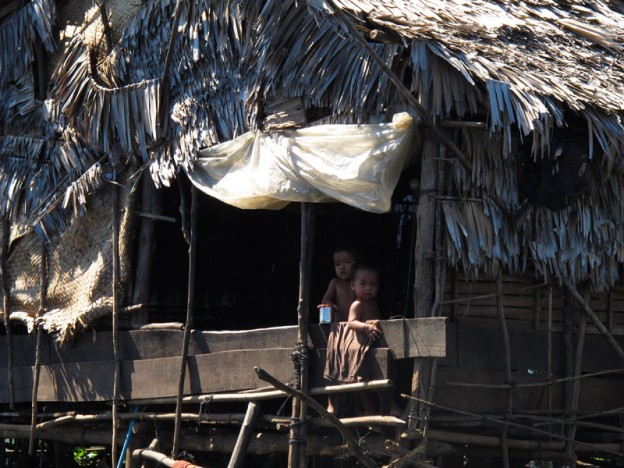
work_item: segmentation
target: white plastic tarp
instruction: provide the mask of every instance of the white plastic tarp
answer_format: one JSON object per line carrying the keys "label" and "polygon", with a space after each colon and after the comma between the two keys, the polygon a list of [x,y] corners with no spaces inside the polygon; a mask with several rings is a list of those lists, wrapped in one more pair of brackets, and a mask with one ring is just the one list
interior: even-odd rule
{"label": "white plastic tarp", "polygon": [[246,209],[279,209],[291,202],[316,202],[339,201],[367,211],[379,213],[390,210],[392,194],[412,146],[413,121],[406,112],[394,116],[392,123],[357,125],[322,125],[301,129],[270,133],[250,132],[230,141],[202,150],[189,176],[195,186],[209,195],[234,206]]}

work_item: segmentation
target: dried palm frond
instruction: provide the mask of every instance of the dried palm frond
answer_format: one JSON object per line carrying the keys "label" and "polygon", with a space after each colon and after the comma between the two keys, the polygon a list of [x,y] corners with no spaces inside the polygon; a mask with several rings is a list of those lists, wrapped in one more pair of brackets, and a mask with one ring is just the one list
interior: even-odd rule
{"label": "dried palm frond", "polygon": [[54,40],[52,32],[52,26],[56,18],[56,2],[52,0],[33,0],[15,12],[0,24],[0,66],[0,83],[6,82],[19,78],[34,59],[33,45],[37,38],[41,40],[45,48],[51,53],[54,49]]}

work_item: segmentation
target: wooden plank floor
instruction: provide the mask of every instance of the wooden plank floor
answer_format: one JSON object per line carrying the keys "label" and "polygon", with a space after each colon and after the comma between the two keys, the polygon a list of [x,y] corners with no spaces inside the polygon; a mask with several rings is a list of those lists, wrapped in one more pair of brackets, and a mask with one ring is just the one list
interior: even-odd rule
{"label": "wooden plank floor", "polygon": [[[260,366],[283,382],[288,382],[292,376],[293,366],[290,355],[296,341],[297,327],[291,326],[235,332],[197,331],[193,333],[189,351],[188,370],[185,394],[191,395],[254,389],[266,385],[259,381],[254,371],[254,366]],[[38,399],[42,402],[87,402],[112,400],[113,391],[112,337],[109,332],[86,333],[60,346],[47,337],[43,341]],[[120,332],[121,398],[131,400],[173,397],[177,392],[181,345],[183,332],[166,330]],[[445,319],[408,319],[382,321],[385,338],[370,352],[372,379],[387,379],[391,359],[419,356],[444,357],[446,350]],[[29,402],[32,396],[34,353],[34,338],[30,336],[14,336],[14,378],[16,402]],[[311,363],[310,367],[311,385],[323,385],[322,376],[329,325],[311,325],[310,330]],[[9,401],[8,372],[6,365],[0,368],[0,404]],[[0,337],[0,353],[6,353],[6,337]],[[0,355],[1,362],[6,363],[6,357]]]}

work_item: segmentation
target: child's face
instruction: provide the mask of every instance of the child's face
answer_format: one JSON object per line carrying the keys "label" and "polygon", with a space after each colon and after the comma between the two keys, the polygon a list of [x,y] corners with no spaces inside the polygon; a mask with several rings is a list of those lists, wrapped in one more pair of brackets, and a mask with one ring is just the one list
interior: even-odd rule
{"label": "child's face", "polygon": [[352,282],[352,288],[357,299],[363,301],[371,301],[376,299],[379,290],[378,279],[378,275],[375,271],[365,270],[358,270]]}
{"label": "child's face", "polygon": [[353,255],[350,252],[340,251],[335,253],[333,257],[336,275],[339,279],[344,280],[348,280],[350,276],[352,267],[355,262]]}

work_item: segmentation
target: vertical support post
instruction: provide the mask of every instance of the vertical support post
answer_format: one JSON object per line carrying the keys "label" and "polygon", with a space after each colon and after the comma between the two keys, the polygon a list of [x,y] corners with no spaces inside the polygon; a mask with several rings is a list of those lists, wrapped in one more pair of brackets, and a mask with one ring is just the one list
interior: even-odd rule
{"label": "vertical support post", "polygon": [[[153,258],[155,247],[154,237],[155,229],[155,220],[142,216],[140,226],[137,259],[137,265],[134,286],[132,304],[141,304],[148,305],[150,297],[151,277]],[[142,185],[141,189],[142,193],[141,207],[143,211],[153,214],[160,214],[162,203],[162,198],[156,189],[153,182],[149,176],[144,173],[141,183]],[[132,328],[138,328],[149,321],[149,314],[148,309],[143,309],[132,314],[131,319],[131,324]]]}
{"label": "vertical support post", "polygon": [[[300,384],[298,390],[307,394],[308,380],[308,362],[307,349],[308,331],[309,301],[310,267],[311,253],[313,246],[313,237],[314,219],[313,206],[308,203],[301,203],[301,233],[299,275],[298,322],[297,353],[299,360],[296,364],[300,377]],[[294,397],[292,409],[292,423],[290,430],[290,439],[288,457],[288,467],[293,468],[297,467],[302,468],[306,467],[306,446],[307,432],[305,427],[302,423],[307,418],[307,405],[303,399]]]}
{"label": "vertical support post", "polygon": [[243,465],[243,459],[248,447],[256,420],[259,413],[259,406],[253,402],[249,402],[247,410],[244,419],[227,468],[241,468]]}
{"label": "vertical support post", "polygon": [[568,429],[567,436],[568,440],[566,444],[566,454],[573,460],[575,460],[575,450],[574,441],[577,428],[577,424],[576,420],[579,400],[581,380],[579,377],[582,371],[582,362],[586,329],[587,318],[583,312],[579,311],[577,315],[578,320],[577,331],[577,338],[573,371],[573,377],[575,377],[572,383],[570,398],[570,413],[568,417],[572,419],[572,424]]}
{"label": "vertical support post", "polygon": [[[511,367],[511,351],[509,333],[504,312],[503,293],[502,266],[499,265],[496,284],[497,292],[496,299],[497,307],[497,311],[503,339],[505,362],[506,382],[508,386],[507,391],[507,401],[505,419],[509,421],[513,408],[513,379]],[[507,440],[508,436],[508,425],[503,425],[501,437],[503,464],[505,468],[510,468],[509,449]]]}
{"label": "vertical support post", "polygon": [[608,293],[607,300],[607,312],[608,316],[607,325],[607,330],[611,333],[612,333],[615,325],[614,310],[613,303],[613,292],[611,288]]}
{"label": "vertical support post", "polygon": [[35,359],[33,374],[32,402],[31,409],[31,428],[28,451],[29,455],[33,455],[34,449],[35,432],[37,412],[38,389],[40,374],[40,369],[42,332],[42,328],[39,322],[40,316],[45,310],[45,301],[47,290],[47,249],[45,244],[42,240],[41,247],[41,257],[39,309],[35,318],[36,336]]}
{"label": "vertical support post", "polygon": [[[552,323],[553,319],[552,314],[553,313],[552,306],[552,298],[553,290],[552,286],[549,285],[547,295],[548,300],[547,321],[547,379],[549,383],[552,378],[552,356],[553,352],[552,345]],[[548,415],[550,421],[552,418],[552,385],[548,385],[547,389],[548,407]],[[549,425],[548,433],[552,433],[552,425]]]}
{"label": "vertical support post", "polygon": [[9,400],[9,406],[11,410],[15,409],[15,394],[13,370],[14,357],[13,356],[13,346],[12,331],[9,318],[10,314],[10,297],[8,271],[8,254],[10,242],[10,222],[7,215],[2,221],[2,254],[1,259],[3,298],[3,309],[4,323],[7,339],[7,368],[8,378]]}
{"label": "vertical support post", "polygon": [[197,190],[191,183],[191,229],[188,253],[189,263],[187,293],[187,313],[182,348],[178,390],[177,394],[173,444],[171,457],[175,459],[179,450],[181,434],[181,421],[182,401],[184,389],[187,360],[191,332],[193,325],[194,297],[194,290],[196,263],[197,214],[198,209],[197,194]]}
{"label": "vertical support post", "polygon": [[[117,436],[119,424],[118,417],[119,390],[120,380],[119,341],[119,299],[118,295],[119,271],[119,196],[117,183],[113,183],[112,186],[112,275],[112,289],[113,299],[112,322],[113,360],[114,365],[113,386],[112,419],[112,440],[111,451],[112,467],[117,466],[117,460],[118,456],[117,447]],[[117,178],[117,172],[115,167],[114,172],[114,182]]]}
{"label": "vertical support post", "polygon": [[[414,317],[426,317],[430,316],[434,302],[435,288],[434,282],[435,270],[435,256],[434,245],[435,231],[437,174],[435,158],[439,151],[439,143],[431,138],[426,138],[423,147],[421,170],[420,194],[417,213],[417,228],[416,243],[414,253]],[[411,395],[421,399],[427,399],[429,368],[424,359],[415,359],[413,369]],[[419,410],[417,400],[410,399],[407,407],[408,431],[416,430]],[[427,132],[427,136],[431,136],[431,132]]]}

